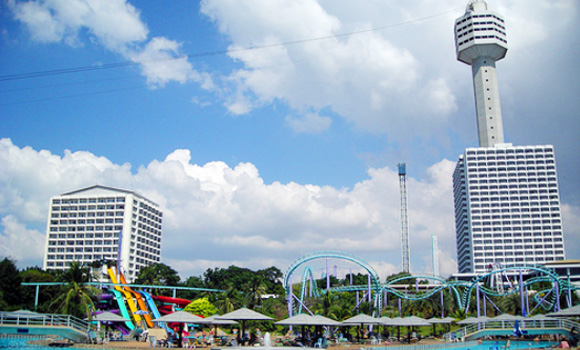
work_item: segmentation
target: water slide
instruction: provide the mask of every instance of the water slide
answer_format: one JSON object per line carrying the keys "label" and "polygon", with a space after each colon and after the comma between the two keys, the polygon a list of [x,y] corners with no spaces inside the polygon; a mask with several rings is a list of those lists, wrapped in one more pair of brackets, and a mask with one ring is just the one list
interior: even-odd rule
{"label": "water slide", "polygon": [[[161,316],[157,307],[153,299],[149,293],[143,291],[139,291],[143,298],[145,300],[151,311],[153,316],[155,319],[161,317]],[[165,322],[158,322],[159,325],[167,331],[165,332],[173,333],[173,330],[172,330],[167,326]]]}
{"label": "water slide", "polygon": [[[139,306],[139,309],[146,312],[143,316],[145,320],[147,325],[149,328],[153,328],[154,326],[146,304],[141,296],[142,295],[135,291],[133,291],[130,287],[127,286],[123,287],[123,288],[134,296],[138,306]],[[123,284],[127,284],[124,276],[123,273],[120,273],[120,282]]]}
{"label": "water slide", "polygon": [[128,320],[129,321],[125,321],[125,326],[131,330],[135,328],[133,323],[129,320],[131,320],[131,316],[130,316],[126,307],[125,304],[123,297],[119,291],[112,289],[108,290],[114,295],[119,307],[122,316]]}
{"label": "water slide", "polygon": [[[140,314],[139,316],[136,312],[138,311],[137,306],[136,306],[131,293],[124,288],[122,288],[119,286],[115,286],[115,290],[123,293],[125,297],[127,303],[132,314],[136,324],[138,324],[142,320]],[[112,268],[108,268],[107,270],[110,278],[112,282],[113,283],[118,284],[117,279],[114,272],[113,272]]]}
{"label": "water slide", "polygon": [[[178,306],[178,307],[182,309],[186,307],[187,305],[191,303],[191,301],[186,299],[179,298],[175,298],[163,296],[153,296],[153,299],[157,300],[163,303],[174,304]],[[163,309],[167,311],[168,307],[160,307],[159,309],[163,310]],[[169,313],[171,312],[170,310]]]}

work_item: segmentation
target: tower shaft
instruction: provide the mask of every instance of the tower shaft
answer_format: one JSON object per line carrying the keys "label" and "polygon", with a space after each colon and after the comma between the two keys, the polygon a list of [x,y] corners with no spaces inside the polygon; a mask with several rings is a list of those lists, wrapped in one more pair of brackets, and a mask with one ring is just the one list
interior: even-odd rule
{"label": "tower shaft", "polygon": [[399,174],[400,193],[401,203],[401,233],[402,255],[402,272],[410,272],[410,254],[409,233],[408,226],[407,203],[407,196],[406,173],[406,165],[407,164],[403,163],[398,164]]}
{"label": "tower shaft", "polygon": [[497,79],[497,75],[494,58],[484,56],[479,56],[473,60],[472,66],[474,93],[476,108],[477,124],[480,147],[492,147],[496,144],[500,144],[504,143],[504,134]]}

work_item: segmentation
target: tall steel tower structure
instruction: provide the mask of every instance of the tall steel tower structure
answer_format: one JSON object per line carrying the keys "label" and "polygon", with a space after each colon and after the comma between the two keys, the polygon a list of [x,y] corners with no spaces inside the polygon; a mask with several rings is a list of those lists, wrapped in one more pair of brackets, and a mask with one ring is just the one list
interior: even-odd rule
{"label": "tall steel tower structure", "polygon": [[402,253],[402,268],[403,272],[410,272],[410,255],[409,234],[408,227],[407,204],[407,196],[406,173],[406,163],[398,163],[399,177],[400,190],[401,206],[401,225],[402,229],[401,233]]}
{"label": "tall steel tower structure", "polygon": [[495,62],[505,57],[507,50],[507,44],[504,19],[497,14],[488,10],[486,2],[482,0],[471,0],[468,4],[464,15],[455,21],[455,39],[457,59],[462,62],[472,66],[473,81],[476,109],[479,143],[479,147],[492,147],[496,144],[504,144],[504,136]]}
{"label": "tall steel tower structure", "polygon": [[[432,260],[433,270],[433,277],[437,277],[440,276],[439,261],[438,242],[437,237],[436,235],[432,235],[432,256],[433,262]],[[434,283],[437,284],[438,282],[434,280]]]}

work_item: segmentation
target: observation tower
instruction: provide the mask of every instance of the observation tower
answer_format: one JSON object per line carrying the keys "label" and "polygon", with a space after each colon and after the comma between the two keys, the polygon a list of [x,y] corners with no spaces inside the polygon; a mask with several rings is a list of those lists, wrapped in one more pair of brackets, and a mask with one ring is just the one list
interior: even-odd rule
{"label": "observation tower", "polygon": [[487,9],[487,3],[482,0],[471,0],[466,7],[466,13],[455,21],[455,39],[457,59],[471,66],[472,70],[477,120],[479,147],[492,147],[497,144],[504,144],[504,136],[495,62],[505,57],[507,50],[507,44],[504,19],[497,14]]}

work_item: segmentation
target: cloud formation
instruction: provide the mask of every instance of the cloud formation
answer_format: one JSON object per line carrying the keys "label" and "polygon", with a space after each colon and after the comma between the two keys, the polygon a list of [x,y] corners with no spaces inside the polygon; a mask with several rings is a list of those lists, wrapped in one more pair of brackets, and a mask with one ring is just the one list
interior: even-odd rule
{"label": "cloud formation", "polygon": [[[162,260],[178,270],[183,276],[200,275],[208,268],[236,265],[256,269],[274,265],[283,270],[302,255],[321,250],[340,250],[354,254],[371,263],[383,278],[400,270],[400,207],[398,171],[389,168],[369,169],[367,179],[362,179],[349,189],[293,183],[265,183],[254,164],[243,163],[230,167],[219,160],[200,165],[192,161],[191,151],[183,149],[175,150],[162,161],[155,160],[133,173],[129,164],[118,165],[88,152],[66,152],[61,156],[14,145],[10,139],[0,139],[0,194],[0,216],[3,228],[0,234],[0,255],[10,255],[27,264],[41,264],[49,197],[75,189],[98,184],[133,190],[158,203],[164,213]],[[410,233],[412,270],[417,273],[431,273],[431,236],[438,236],[441,273],[447,275],[456,271],[454,226],[451,177],[455,162],[442,160],[429,168],[424,180],[408,178]],[[580,226],[580,208],[563,204],[564,232],[575,232]],[[580,249],[577,240],[567,240],[567,250],[572,253]]]}
{"label": "cloud formation", "polygon": [[[37,151],[28,147],[20,148],[6,138],[0,141],[0,159],[4,165],[0,171],[0,214],[4,228],[0,236],[3,253],[14,251],[18,258],[40,264],[49,200],[51,196],[98,183],[133,190],[160,204],[164,214],[163,259],[183,274],[200,274],[208,268],[233,264],[254,268],[261,268],[273,265],[283,269],[300,256],[318,250],[341,250],[353,253],[374,264],[386,275],[395,272],[400,264],[400,235],[398,174],[391,168],[369,169],[369,178],[356,183],[351,189],[292,183],[264,183],[257,168],[249,163],[241,163],[234,167],[218,161],[200,165],[193,163],[190,150],[176,150],[161,161],[156,160],[132,173],[129,164],[118,165],[88,152],[66,152],[62,157],[43,150]],[[430,253],[430,238],[433,233],[439,236],[441,250],[454,251],[450,174],[454,165],[449,161],[443,161],[430,168],[426,181],[409,180],[409,192],[412,244],[417,271],[429,271],[431,267],[419,257]],[[22,241],[35,245],[33,251],[21,252]]]}
{"label": "cloud formation", "polygon": [[181,83],[192,81],[199,82],[202,87],[207,88],[212,85],[209,76],[197,72],[180,51],[180,43],[164,37],[148,38],[149,30],[141,19],[139,10],[125,0],[61,0],[39,1],[19,1],[13,0],[8,2],[15,18],[25,24],[34,40],[45,43],[56,43],[63,42],[74,47],[79,47],[91,42],[101,45],[108,50],[115,53],[140,65],[149,87],[162,87],[169,82],[174,81]]}

